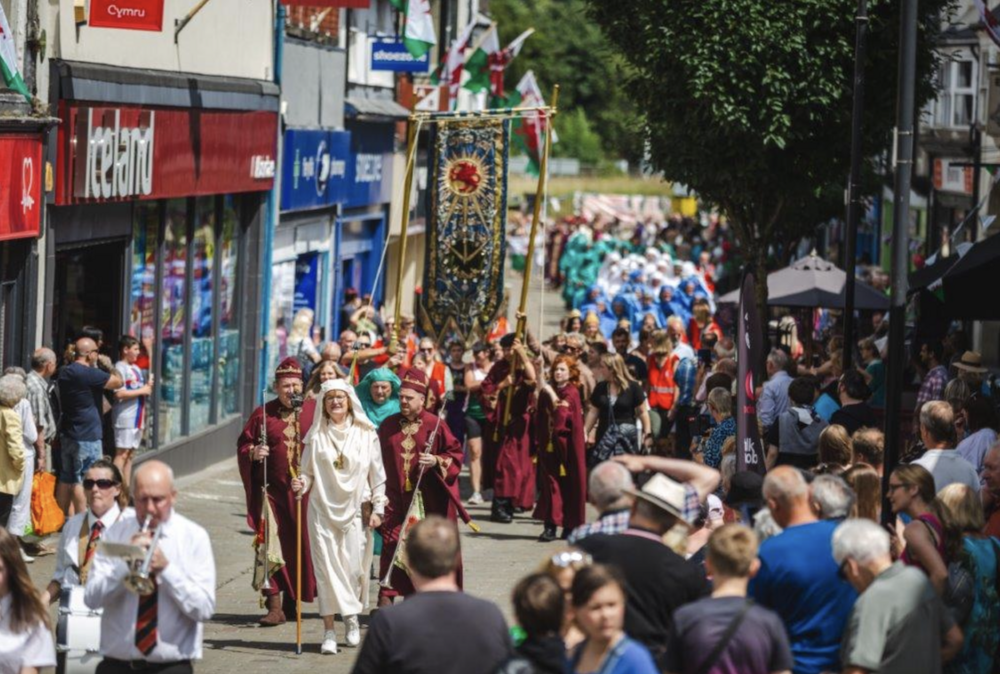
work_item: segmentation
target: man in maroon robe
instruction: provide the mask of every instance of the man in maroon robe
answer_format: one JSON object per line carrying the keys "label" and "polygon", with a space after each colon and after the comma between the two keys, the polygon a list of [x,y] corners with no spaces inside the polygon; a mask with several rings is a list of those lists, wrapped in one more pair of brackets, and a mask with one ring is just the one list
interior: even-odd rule
{"label": "man in maroon robe", "polygon": [[[435,415],[424,409],[429,383],[425,373],[417,369],[400,371],[401,384],[399,394],[400,412],[385,419],[378,430],[386,476],[386,495],[388,502],[380,532],[383,538],[379,578],[384,581],[393,563],[401,529],[419,484],[425,515],[436,514],[457,522],[458,481],[463,459],[461,446],[444,423]],[[379,607],[390,605],[397,596],[408,596],[415,591],[405,571],[393,566],[389,586],[379,587]],[[462,567],[459,559],[458,584],[462,585]],[[425,471],[421,480],[420,471]]]}
{"label": "man in maroon robe", "polygon": [[[487,428],[484,432],[484,443],[491,445],[484,455],[493,457],[493,483],[494,495],[492,504],[491,521],[508,524],[513,520],[514,508],[529,509],[533,506],[535,489],[534,480],[535,475],[531,457],[531,402],[536,380],[535,368],[523,345],[512,332],[500,339],[504,357],[495,363],[482,384],[481,393],[486,398],[495,398],[496,404],[487,414]],[[509,420],[505,418],[509,391],[511,387]]]}
{"label": "man in maroon robe", "polygon": [[[278,397],[255,410],[251,415],[238,440],[238,462],[247,500],[247,523],[258,532],[263,509],[262,494],[265,460],[267,472],[268,496],[274,519],[270,533],[278,536],[285,565],[270,578],[270,589],[262,589],[267,613],[258,623],[262,626],[277,626],[296,616],[296,498],[291,488],[292,470],[298,472],[302,451],[302,439],[308,431],[312,420],[312,414],[302,412],[299,400],[303,389],[302,372],[296,358],[286,358],[275,371],[275,387]],[[302,500],[302,602],[312,602],[317,594],[306,523],[308,500],[307,494]],[[261,443],[262,422],[266,424],[266,445]]]}

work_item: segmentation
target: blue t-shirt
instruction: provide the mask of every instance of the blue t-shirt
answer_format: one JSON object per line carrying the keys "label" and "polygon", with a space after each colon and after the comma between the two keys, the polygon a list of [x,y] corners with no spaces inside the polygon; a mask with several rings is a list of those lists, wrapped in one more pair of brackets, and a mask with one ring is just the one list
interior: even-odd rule
{"label": "blue t-shirt", "polygon": [[626,636],[617,643],[606,656],[599,669],[595,672],[583,672],[578,669],[578,664],[583,652],[585,642],[578,645],[572,654],[569,664],[569,671],[573,674],[659,674],[660,670],[657,666],[648,650],[640,643]]}
{"label": "blue t-shirt", "polygon": [[881,409],[885,407],[885,397],[886,371],[885,366],[882,360],[878,359],[871,362],[867,365],[866,370],[872,377],[869,386],[871,393],[871,397],[868,402],[871,407]]}
{"label": "blue t-shirt", "polygon": [[826,520],[791,527],[762,543],[759,553],[761,568],[750,584],[749,593],[758,603],[776,612],[781,618],[787,630],[795,665],[794,674],[819,674],[825,671],[840,671],[839,652],[841,638],[857,596],[855,590],[838,576],[838,567],[833,558],[831,540],[839,521]]}
{"label": "blue t-shirt", "polygon": [[111,375],[99,369],[75,362],[60,369],[57,380],[61,410],[61,429],[63,437],[77,441],[98,441],[103,439],[102,419],[103,389]]}

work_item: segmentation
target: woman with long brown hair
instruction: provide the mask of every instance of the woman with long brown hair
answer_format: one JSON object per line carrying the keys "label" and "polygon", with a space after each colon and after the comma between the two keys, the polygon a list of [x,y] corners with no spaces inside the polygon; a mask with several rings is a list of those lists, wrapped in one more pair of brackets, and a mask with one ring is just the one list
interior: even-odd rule
{"label": "woman with long brown hair", "polygon": [[894,552],[900,551],[899,557],[905,564],[918,567],[925,572],[940,596],[944,596],[948,578],[948,560],[946,534],[940,513],[942,507],[936,498],[934,477],[922,465],[910,464],[897,467],[890,476],[887,495],[894,514],[906,513],[912,519],[903,530],[901,543],[898,535],[893,537]]}
{"label": "woman with long brown hair", "polygon": [[573,530],[585,522],[587,472],[586,467],[582,404],[580,393],[579,370],[574,358],[560,355],[552,361],[550,382],[541,387],[543,394],[538,397],[536,428],[538,436],[538,463],[541,487],[540,496],[533,517],[544,522],[544,529],[538,540],[546,542],[556,539],[556,527],[563,526],[563,539]]}
{"label": "woman with long brown hair", "polygon": [[17,541],[6,529],[0,527],[0,674],[36,674],[42,668],[56,666],[55,648],[49,626],[48,614],[30,578]]}
{"label": "woman with long brown hair", "polygon": [[881,479],[877,471],[870,465],[863,463],[853,465],[845,471],[842,477],[854,491],[856,499],[850,513],[849,518],[866,518],[876,522],[880,522],[881,510]]}

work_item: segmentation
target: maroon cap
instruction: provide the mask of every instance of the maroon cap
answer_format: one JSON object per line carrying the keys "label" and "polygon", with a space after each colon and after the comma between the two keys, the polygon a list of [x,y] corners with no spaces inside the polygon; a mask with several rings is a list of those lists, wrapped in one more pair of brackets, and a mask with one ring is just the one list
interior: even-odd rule
{"label": "maroon cap", "polygon": [[302,380],[303,376],[302,370],[296,358],[292,357],[288,357],[281,362],[275,371],[275,382],[288,378],[292,378]]}
{"label": "maroon cap", "polygon": [[428,388],[428,377],[422,370],[415,368],[410,368],[402,373],[400,391],[409,390],[421,395],[426,396]]}

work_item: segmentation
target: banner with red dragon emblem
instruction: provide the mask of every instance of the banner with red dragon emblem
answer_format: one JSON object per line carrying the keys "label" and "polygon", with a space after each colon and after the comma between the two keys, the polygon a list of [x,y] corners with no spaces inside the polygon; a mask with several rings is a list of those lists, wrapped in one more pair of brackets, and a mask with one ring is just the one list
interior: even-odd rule
{"label": "banner with red dragon emblem", "polygon": [[498,314],[503,299],[506,228],[508,151],[510,123],[507,119],[459,118],[438,123],[432,142],[425,275],[420,307],[424,329],[441,343],[455,338],[468,343],[485,336]]}

